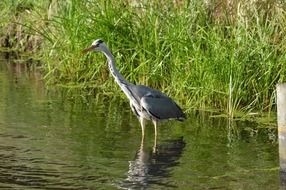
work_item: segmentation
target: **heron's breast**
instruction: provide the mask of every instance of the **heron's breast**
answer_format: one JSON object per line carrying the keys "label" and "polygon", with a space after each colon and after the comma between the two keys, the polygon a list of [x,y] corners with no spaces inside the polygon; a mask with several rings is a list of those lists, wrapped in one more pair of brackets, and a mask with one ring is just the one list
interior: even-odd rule
{"label": "heron's breast", "polygon": [[150,114],[149,115],[147,111],[140,106],[135,103],[131,102],[130,101],[130,105],[132,110],[137,117],[143,117],[143,118],[148,120],[152,120],[152,116]]}

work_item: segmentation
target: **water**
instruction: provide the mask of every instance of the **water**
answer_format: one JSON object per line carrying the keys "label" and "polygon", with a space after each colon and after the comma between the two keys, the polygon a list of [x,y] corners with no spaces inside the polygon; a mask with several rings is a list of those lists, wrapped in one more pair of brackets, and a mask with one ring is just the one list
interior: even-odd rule
{"label": "water", "polygon": [[233,122],[220,118],[212,118],[208,114],[195,112],[189,116],[188,120],[182,123],[178,122],[172,122],[164,123],[159,126],[159,134],[156,153],[153,152],[154,138],[153,127],[150,123],[146,129],[146,136],[145,143],[141,143],[141,129],[136,117],[132,114],[126,101],[116,98],[85,96],[73,90],[46,90],[40,78],[39,74],[27,71],[26,67],[19,65],[14,65],[12,61],[1,61],[0,66],[0,189],[275,189],[279,189],[278,151],[276,130],[250,122]]}

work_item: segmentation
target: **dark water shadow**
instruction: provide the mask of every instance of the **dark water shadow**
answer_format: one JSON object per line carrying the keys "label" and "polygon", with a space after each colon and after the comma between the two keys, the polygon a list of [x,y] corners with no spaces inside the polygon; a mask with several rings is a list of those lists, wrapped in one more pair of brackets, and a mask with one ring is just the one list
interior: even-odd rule
{"label": "dark water shadow", "polygon": [[179,165],[179,160],[182,155],[184,148],[186,144],[182,136],[181,138],[170,140],[164,141],[163,143],[156,145],[156,152],[154,152],[152,147],[146,148],[144,146],[144,141],[141,145],[139,149],[136,153],[134,160],[129,161],[129,169],[127,174],[127,178],[120,184],[120,188],[127,189],[149,189],[151,185],[156,185],[163,186],[167,188],[172,188],[176,187],[168,182],[163,182],[168,178],[172,176],[171,172],[173,167]]}

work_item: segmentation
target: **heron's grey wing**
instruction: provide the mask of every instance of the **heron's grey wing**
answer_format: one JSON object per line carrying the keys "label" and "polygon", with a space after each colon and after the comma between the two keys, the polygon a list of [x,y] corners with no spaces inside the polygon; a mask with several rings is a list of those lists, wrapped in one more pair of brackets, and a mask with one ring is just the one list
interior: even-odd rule
{"label": "heron's grey wing", "polygon": [[147,95],[142,97],[140,102],[143,109],[144,109],[151,115],[157,119],[160,120],[174,119],[181,120],[185,119],[185,115],[181,109],[171,98],[164,96],[157,96]]}
{"label": "heron's grey wing", "polygon": [[142,97],[148,95],[146,94],[159,95],[164,96],[164,94],[159,91],[143,85],[131,85],[133,86],[129,86],[130,92],[131,92],[133,97],[135,98],[138,103],[139,104]]}

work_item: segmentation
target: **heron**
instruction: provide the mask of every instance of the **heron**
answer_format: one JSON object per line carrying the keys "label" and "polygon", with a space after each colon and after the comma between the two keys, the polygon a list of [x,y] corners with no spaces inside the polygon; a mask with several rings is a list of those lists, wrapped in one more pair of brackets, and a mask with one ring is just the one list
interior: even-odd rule
{"label": "heron", "polygon": [[142,134],[142,139],[144,139],[144,135],[146,120],[151,120],[154,126],[155,140],[157,136],[157,126],[159,121],[170,120],[177,120],[182,121],[187,118],[184,113],[177,103],[168,96],[160,91],[143,85],[137,85],[133,84],[128,81],[121,75],[116,67],[115,59],[111,52],[103,40],[97,39],[91,44],[92,45],[81,52],[86,53],[92,51],[97,52],[101,52],[105,55],[107,59],[110,72],[121,89],[130,101],[130,105],[131,109],[136,116],[139,120],[141,126]]}

